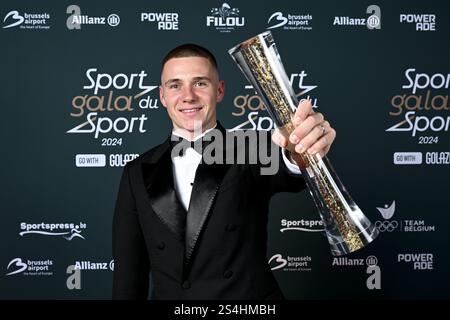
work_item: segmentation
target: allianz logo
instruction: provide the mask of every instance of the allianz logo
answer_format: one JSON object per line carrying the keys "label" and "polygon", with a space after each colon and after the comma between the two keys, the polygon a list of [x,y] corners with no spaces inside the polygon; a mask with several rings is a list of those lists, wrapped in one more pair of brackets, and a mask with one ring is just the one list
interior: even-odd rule
{"label": "allianz logo", "polygon": [[108,269],[112,271],[114,270],[114,260],[112,260],[108,263],[109,262],[101,262],[81,261],[76,261],[74,265],[74,269],[77,270],[108,270]]}
{"label": "allianz logo", "polygon": [[367,257],[366,258],[366,259],[362,258],[358,258],[338,257],[334,257],[332,262],[332,266],[362,266],[366,265],[369,267],[378,265],[378,260],[376,256],[372,255]]}

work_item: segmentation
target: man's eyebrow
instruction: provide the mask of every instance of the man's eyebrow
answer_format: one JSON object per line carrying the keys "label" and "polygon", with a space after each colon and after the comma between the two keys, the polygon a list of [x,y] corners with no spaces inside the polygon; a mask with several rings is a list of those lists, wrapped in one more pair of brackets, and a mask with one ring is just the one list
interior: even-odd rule
{"label": "man's eyebrow", "polygon": [[205,76],[197,76],[199,77],[194,77],[194,81],[198,81],[203,80],[211,81],[209,77]]}
{"label": "man's eyebrow", "polygon": [[[203,81],[205,80],[210,82],[212,80],[209,77],[205,76],[198,76],[193,78],[193,81]],[[182,82],[182,80],[177,78],[173,78],[175,79],[170,79],[165,82],[164,85],[168,85],[174,83],[178,83]]]}
{"label": "man's eyebrow", "polygon": [[167,85],[173,83],[177,83],[181,82],[181,80],[176,78],[174,79],[170,79],[165,82],[164,85]]}

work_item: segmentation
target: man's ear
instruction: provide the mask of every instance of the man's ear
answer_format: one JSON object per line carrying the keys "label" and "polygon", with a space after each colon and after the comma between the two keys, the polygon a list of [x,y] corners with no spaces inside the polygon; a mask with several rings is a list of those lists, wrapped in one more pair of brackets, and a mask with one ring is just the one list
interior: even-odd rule
{"label": "man's ear", "polygon": [[167,104],[166,103],[164,95],[164,89],[162,85],[161,86],[160,84],[159,89],[160,100],[163,106],[166,107]]}
{"label": "man's ear", "polygon": [[224,97],[225,85],[224,81],[223,80],[219,80],[219,84],[217,90],[217,95],[216,102],[218,102],[218,103],[222,101]]}

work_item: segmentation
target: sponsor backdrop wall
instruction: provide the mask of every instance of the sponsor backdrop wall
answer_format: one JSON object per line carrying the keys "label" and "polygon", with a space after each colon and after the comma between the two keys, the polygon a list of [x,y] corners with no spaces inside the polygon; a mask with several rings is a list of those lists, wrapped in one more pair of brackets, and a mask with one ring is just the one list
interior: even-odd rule
{"label": "sponsor backdrop wall", "polygon": [[449,240],[450,122],[448,98],[450,81],[450,7],[447,1],[339,1],[280,1],[248,2],[232,0],[180,2],[172,1],[3,1],[0,5],[1,122],[0,281],[0,299],[110,299],[112,282],[111,225],[116,193],[123,165],[167,137],[171,126],[158,95],[160,60],[169,49],[186,42],[194,42],[210,48],[218,59],[222,78],[226,81],[226,98],[218,107],[219,119],[226,128],[270,130],[274,126],[263,106],[226,51],[236,44],[268,29],[272,32],[295,91],[302,98],[311,99],[317,111],[323,112],[337,131],[337,137],[329,157],[348,190],[367,216],[377,225],[381,233],[374,243],[356,253],[340,258],[332,257],[318,215],[308,191],[297,194],[278,194],[270,204],[268,262],[288,299],[332,298],[449,298]]}

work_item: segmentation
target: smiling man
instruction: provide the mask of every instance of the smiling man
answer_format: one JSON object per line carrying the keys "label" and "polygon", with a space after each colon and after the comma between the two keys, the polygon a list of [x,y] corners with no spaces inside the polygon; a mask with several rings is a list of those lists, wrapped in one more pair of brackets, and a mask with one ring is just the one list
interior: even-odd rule
{"label": "smiling man", "polygon": [[[113,299],[144,299],[148,297],[150,274],[152,279],[152,298],[159,299],[282,299],[283,295],[267,263],[267,232],[268,210],[270,199],[277,192],[297,192],[305,188],[305,183],[297,167],[281,152],[279,169],[272,175],[262,175],[260,169],[262,163],[220,163],[206,164],[202,160],[206,155],[196,148],[196,144],[202,146],[217,142],[211,136],[230,135],[216,120],[216,106],[224,98],[224,82],[220,80],[216,59],[207,49],[193,44],[185,44],[174,49],[163,59],[160,92],[160,99],[167,111],[173,126],[171,134],[165,141],[126,165],[120,184],[113,221],[113,254],[115,261],[113,289]],[[299,107],[293,120],[296,128],[289,139],[298,152],[327,153],[335,137],[335,132],[320,113],[313,113],[310,102],[304,102]],[[271,138],[280,147],[287,147],[288,141],[275,130]],[[175,151],[178,139],[183,139],[189,147],[180,154]],[[259,138],[253,142],[259,145],[271,144],[270,135],[268,139]]]}
{"label": "smiling man", "polygon": [[211,61],[203,57],[185,57],[171,58],[168,56],[163,63],[163,68],[161,77],[160,98],[161,102],[167,109],[168,114],[173,124],[174,132],[190,140],[194,139],[194,130],[201,130],[200,125],[205,131],[216,126],[216,107],[217,103],[221,102],[224,96],[224,82],[220,80],[214,61]]}

